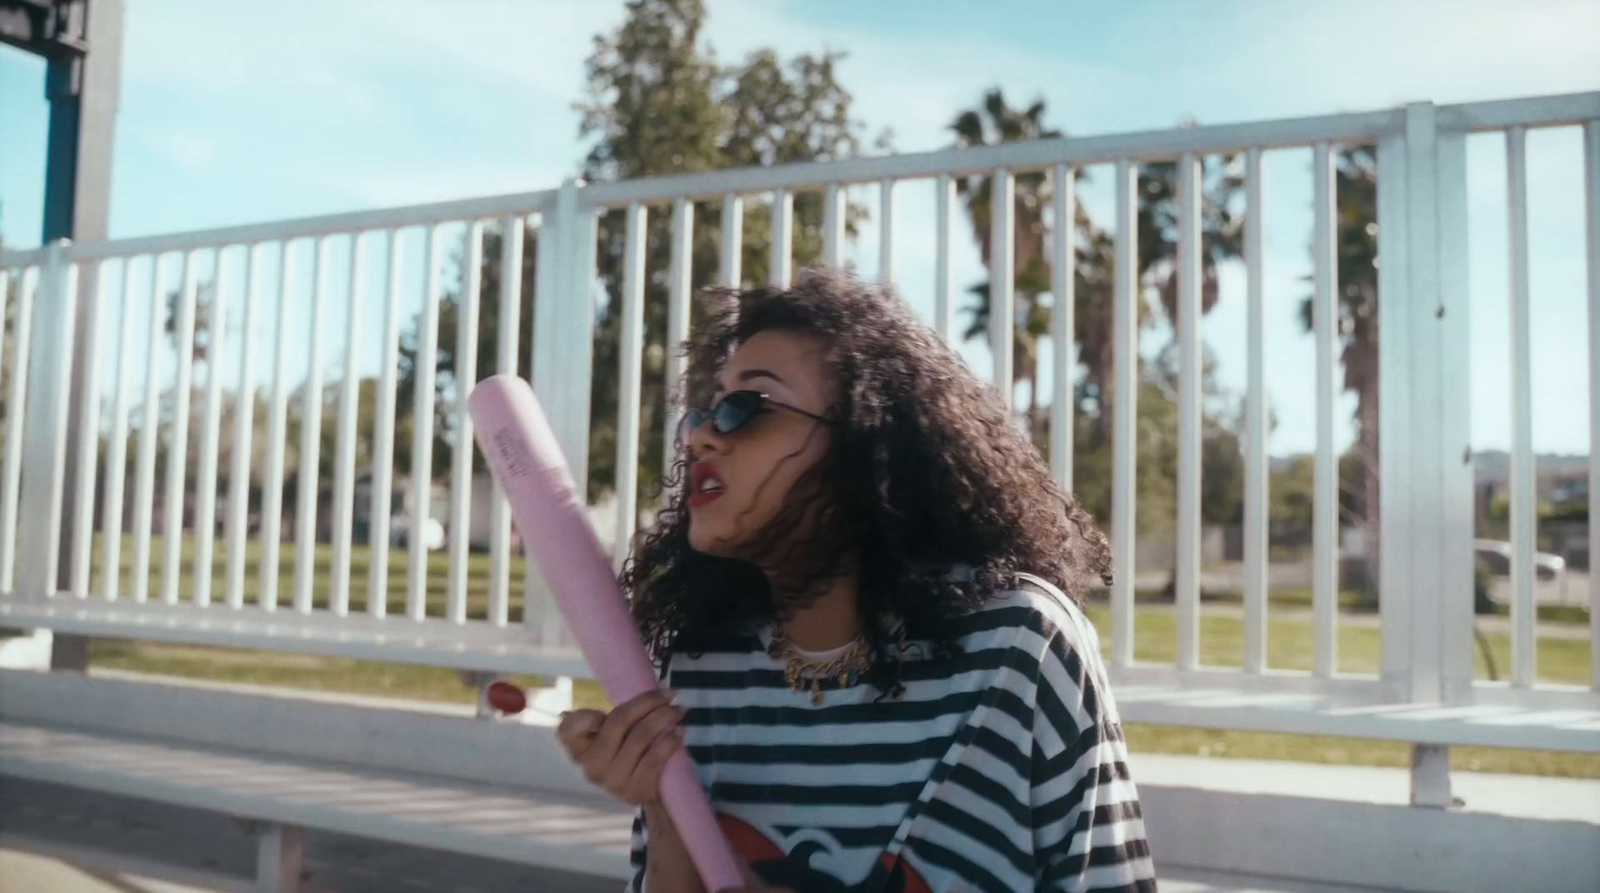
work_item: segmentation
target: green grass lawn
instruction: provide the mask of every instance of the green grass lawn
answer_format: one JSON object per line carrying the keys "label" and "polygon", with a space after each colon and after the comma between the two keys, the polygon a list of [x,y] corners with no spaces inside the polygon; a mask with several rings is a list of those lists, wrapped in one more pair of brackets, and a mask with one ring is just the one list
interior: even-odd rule
{"label": "green grass lawn", "polygon": [[[475,696],[452,670],[295,654],[254,652],[120,640],[97,640],[92,651],[94,666],[149,673],[313,690],[354,692],[407,698],[471,703]],[[1409,747],[1400,743],[1130,724],[1127,729],[1130,746],[1137,751],[1386,766],[1409,766]],[[1466,770],[1600,778],[1600,756],[1473,748],[1453,748],[1452,764]],[[1268,627],[1268,663],[1273,668],[1309,670],[1312,658],[1313,629],[1297,600],[1273,601]],[[1538,647],[1538,672],[1543,681],[1586,684],[1592,652],[1588,639],[1541,636]],[[1144,603],[1135,611],[1135,658],[1140,661],[1171,663],[1176,654],[1176,617],[1168,607]],[[1231,612],[1208,615],[1201,611],[1201,663],[1221,667],[1241,665],[1244,634],[1242,620]],[[1381,630],[1366,624],[1346,621],[1338,631],[1339,668],[1346,673],[1376,673],[1379,665]],[[474,553],[468,560],[468,615],[487,617],[490,557]],[[398,546],[391,549],[387,599],[391,613],[404,609],[409,553]],[[352,550],[351,611],[365,611],[370,550],[359,546]],[[429,613],[443,612],[448,573],[445,553],[432,553],[429,563]],[[323,607],[331,580],[331,547],[321,545],[316,551],[315,603]],[[280,557],[280,604],[292,600],[295,550],[286,543]],[[259,589],[260,548],[253,542],[247,549],[246,596],[252,604]],[[1493,632],[1483,637],[1501,674],[1510,666],[1509,637]],[[1088,612],[1108,648],[1111,634],[1110,606],[1093,602]],[[514,559],[511,572],[511,619],[519,620],[523,562]],[[604,697],[594,683],[579,682],[574,691],[580,704],[604,706]],[[223,600],[224,557],[219,539],[214,568],[213,600]],[[152,541],[152,595],[159,592],[161,540]],[[122,592],[128,592],[132,548],[129,540],[122,549]],[[190,598],[194,576],[185,573],[180,582],[181,597]],[[1489,679],[1488,665],[1478,649],[1478,676]],[[184,568],[192,566],[193,542],[184,543]]]}

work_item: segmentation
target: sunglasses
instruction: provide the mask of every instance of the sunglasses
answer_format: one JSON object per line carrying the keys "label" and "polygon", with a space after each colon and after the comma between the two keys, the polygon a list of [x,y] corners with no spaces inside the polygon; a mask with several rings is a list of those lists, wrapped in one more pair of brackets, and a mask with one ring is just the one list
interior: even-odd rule
{"label": "sunglasses", "polygon": [[763,393],[751,390],[742,390],[728,393],[709,409],[692,409],[686,412],[678,424],[677,436],[679,445],[687,445],[695,431],[708,422],[719,435],[729,435],[737,431],[757,415],[770,411],[774,408],[786,410],[819,422],[832,423],[830,419],[776,400]]}

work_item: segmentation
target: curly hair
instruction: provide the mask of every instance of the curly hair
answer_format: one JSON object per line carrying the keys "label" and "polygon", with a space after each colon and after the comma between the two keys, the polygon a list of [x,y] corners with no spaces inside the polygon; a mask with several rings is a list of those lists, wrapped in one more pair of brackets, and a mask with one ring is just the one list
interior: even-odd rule
{"label": "curly hair", "polygon": [[[792,486],[782,511],[752,538],[768,555],[779,548],[786,582],[775,585],[752,561],[706,555],[690,547],[685,475],[688,457],[682,447],[666,479],[667,504],[622,571],[621,580],[652,657],[662,665],[677,651],[695,655],[752,632],[803,604],[854,558],[860,612],[873,666],[866,679],[885,696],[903,692],[893,632],[930,643],[936,657],[956,647],[948,619],[978,607],[992,594],[1016,587],[1019,572],[1041,576],[1080,601],[1092,586],[1110,584],[1110,545],[1086,511],[1054,482],[1041,456],[1012,420],[994,390],[979,382],[961,359],[892,292],[835,269],[802,270],[791,289],[709,290],[704,323],[685,348],[689,366],[681,390],[687,404],[703,405],[732,351],[759,332],[777,330],[813,334],[825,345],[824,371],[839,385],[827,455]],[[884,618],[903,622],[900,630],[885,629]],[[794,543],[796,529],[812,531]]]}

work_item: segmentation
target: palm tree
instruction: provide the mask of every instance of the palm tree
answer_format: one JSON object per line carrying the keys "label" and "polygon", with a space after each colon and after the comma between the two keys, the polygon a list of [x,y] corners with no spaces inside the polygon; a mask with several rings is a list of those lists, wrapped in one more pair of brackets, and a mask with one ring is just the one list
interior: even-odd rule
{"label": "palm tree", "polygon": [[[1040,299],[1050,293],[1050,269],[1045,249],[1047,230],[1043,214],[1055,191],[1049,173],[1038,171],[1015,176],[1013,215],[1015,229],[1013,266],[1017,313],[1013,367],[1013,380],[1029,382],[1026,412],[1032,434],[1040,437],[1037,373],[1038,341],[1049,334],[1050,307]],[[1012,108],[999,88],[988,90],[978,108],[961,112],[951,124],[959,148],[1061,136],[1060,132],[1043,126],[1045,105],[1041,99],[1024,108]],[[993,217],[992,176],[983,175],[957,179],[957,191],[964,201],[972,233],[985,266],[992,268],[990,234]],[[989,283],[979,282],[968,289],[974,300],[966,309],[972,319],[963,337],[969,340],[984,336],[989,327]]]}
{"label": "palm tree", "polygon": [[[1050,281],[1043,210],[1055,196],[1051,174],[1040,171],[1015,176],[1015,288],[1017,303],[1014,379],[1030,383],[1029,419],[1037,419],[1037,343],[1048,331]],[[1107,396],[1112,359],[1110,331],[1114,237],[1094,225],[1079,206],[1076,217],[1078,254],[1075,315],[1080,359],[1085,368],[1084,380],[1098,405]],[[1176,266],[1180,213],[1175,162],[1155,162],[1139,166],[1139,269],[1141,282],[1155,286],[1168,320],[1176,320]],[[1236,208],[1243,182],[1235,156],[1202,162],[1202,313],[1209,312],[1218,300],[1217,266],[1242,254],[1243,225]],[[1044,125],[1045,104],[1039,100],[1025,108],[1013,108],[998,88],[987,92],[978,107],[961,112],[951,125],[959,147],[1062,136],[1062,132]],[[990,267],[991,176],[974,176],[957,181],[958,193],[964,197],[973,236],[985,265]],[[974,299],[966,309],[972,318],[964,336],[972,340],[988,331],[988,282],[969,288]]]}

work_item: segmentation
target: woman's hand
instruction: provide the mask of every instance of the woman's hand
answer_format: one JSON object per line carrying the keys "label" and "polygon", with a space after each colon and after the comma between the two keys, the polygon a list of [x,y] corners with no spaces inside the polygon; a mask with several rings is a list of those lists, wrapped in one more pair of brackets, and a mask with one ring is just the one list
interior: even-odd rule
{"label": "woman's hand", "polygon": [[637,806],[656,805],[660,796],[659,781],[667,759],[683,745],[682,732],[677,728],[686,714],[686,709],[671,703],[674,692],[659,690],[639,695],[607,713],[595,710],[577,710],[564,713],[557,728],[557,737],[572,759],[581,766],[587,780],[624,802]]}

